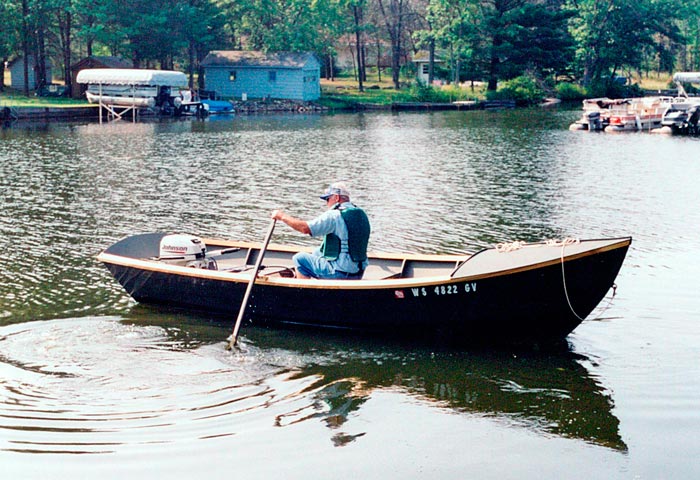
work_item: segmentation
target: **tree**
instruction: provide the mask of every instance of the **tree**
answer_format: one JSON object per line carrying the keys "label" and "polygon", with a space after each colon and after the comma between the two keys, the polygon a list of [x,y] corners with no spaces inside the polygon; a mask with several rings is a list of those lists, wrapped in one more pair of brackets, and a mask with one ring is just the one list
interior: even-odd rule
{"label": "tree", "polygon": [[658,38],[680,38],[676,25],[669,21],[674,10],[670,2],[662,2],[654,0],[569,0],[569,8],[576,9],[577,15],[571,20],[571,30],[577,45],[577,60],[579,68],[583,73],[583,84],[587,86],[607,83],[622,66],[639,69],[643,64],[645,53],[656,47]]}
{"label": "tree", "polygon": [[61,53],[62,65],[63,65],[64,83],[71,92],[72,79],[70,70],[72,55],[73,16],[73,7],[72,0],[50,0],[48,3],[53,11],[56,21],[58,36],[59,49]]}
{"label": "tree", "polygon": [[510,79],[520,75],[527,70],[535,70],[538,74],[548,70],[563,68],[573,56],[572,40],[567,30],[567,23],[570,13],[561,11],[561,7],[557,1],[544,2],[533,0],[486,0],[479,2],[480,10],[479,30],[481,36],[490,40],[485,46],[487,51],[478,55],[487,62],[485,69],[488,80],[488,90],[496,90],[498,81],[502,79]]}
{"label": "tree", "polygon": [[403,53],[403,44],[406,33],[405,29],[410,17],[414,15],[410,7],[409,0],[376,0],[382,20],[385,26],[391,45],[392,80],[396,89],[401,89],[400,80],[401,58]]}
{"label": "tree", "polygon": [[428,26],[428,30],[417,31],[414,35],[418,41],[419,45],[426,46],[431,50],[436,47],[445,49],[449,52],[452,78],[457,83],[460,79],[460,73],[462,66],[474,60],[474,51],[481,50],[479,47],[481,39],[477,28],[478,24],[477,17],[478,12],[477,5],[473,2],[468,2],[460,0],[431,0],[426,8],[425,20]]}
{"label": "tree", "polygon": [[182,21],[177,29],[187,45],[187,69],[189,76],[189,87],[194,89],[194,75],[198,73],[199,88],[203,88],[203,71],[200,65],[209,51],[225,42],[224,29],[226,20],[222,8],[209,0],[191,0],[180,5],[179,17]]}
{"label": "tree", "polygon": [[3,25],[3,33],[0,37],[0,91],[4,91],[4,83],[5,63],[10,57],[14,53],[19,50],[22,25],[20,11],[16,2],[12,2],[8,0],[0,0],[0,24]]}
{"label": "tree", "polygon": [[358,88],[360,92],[364,91],[363,83],[366,79],[365,61],[364,50],[365,52],[364,41],[364,28],[365,30],[364,13],[366,4],[364,0],[352,0],[348,4],[352,13],[353,24],[353,31],[355,38],[356,52],[357,72]]}

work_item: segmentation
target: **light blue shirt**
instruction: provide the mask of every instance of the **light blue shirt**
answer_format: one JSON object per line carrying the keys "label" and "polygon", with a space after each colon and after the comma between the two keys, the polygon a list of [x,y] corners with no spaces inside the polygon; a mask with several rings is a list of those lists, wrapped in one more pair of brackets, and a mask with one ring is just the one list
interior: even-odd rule
{"label": "light blue shirt", "polygon": [[[357,262],[353,261],[349,254],[348,239],[349,235],[346,225],[339,210],[355,206],[350,202],[345,202],[338,208],[331,208],[308,223],[312,237],[319,237],[324,236],[330,233],[334,233],[340,239],[341,247],[341,251],[337,259],[329,262],[336,269],[348,273],[355,273],[359,270]],[[314,253],[318,255],[322,255],[320,247]],[[362,269],[366,268],[368,262],[363,262]]]}

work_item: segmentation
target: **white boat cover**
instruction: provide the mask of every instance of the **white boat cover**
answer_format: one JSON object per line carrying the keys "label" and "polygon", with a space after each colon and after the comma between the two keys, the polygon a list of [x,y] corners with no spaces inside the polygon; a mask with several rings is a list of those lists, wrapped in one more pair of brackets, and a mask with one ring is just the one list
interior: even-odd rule
{"label": "white boat cover", "polygon": [[188,78],[184,73],[176,71],[164,70],[134,69],[113,69],[105,68],[103,69],[85,69],[80,71],[77,76],[77,82],[83,84],[124,85],[140,85],[157,86],[188,87]]}
{"label": "white boat cover", "polygon": [[674,74],[673,79],[674,82],[689,83],[700,83],[700,72],[679,72]]}

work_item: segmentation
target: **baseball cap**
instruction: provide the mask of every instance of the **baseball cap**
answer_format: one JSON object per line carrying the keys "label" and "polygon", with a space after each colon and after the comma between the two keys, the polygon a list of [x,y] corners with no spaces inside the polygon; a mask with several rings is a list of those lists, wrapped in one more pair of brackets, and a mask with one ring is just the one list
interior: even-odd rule
{"label": "baseball cap", "polygon": [[345,183],[343,182],[337,182],[331,184],[327,189],[324,194],[319,197],[323,200],[326,201],[330,196],[335,195],[350,197],[350,193]]}

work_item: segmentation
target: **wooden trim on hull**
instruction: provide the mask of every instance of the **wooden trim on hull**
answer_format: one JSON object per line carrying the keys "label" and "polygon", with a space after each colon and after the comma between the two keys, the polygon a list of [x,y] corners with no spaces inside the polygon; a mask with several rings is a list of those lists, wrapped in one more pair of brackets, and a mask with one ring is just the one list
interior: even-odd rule
{"label": "wooden trim on hull", "polygon": [[[487,249],[467,257],[456,255],[408,255],[374,254],[369,259],[392,259],[403,261],[441,262],[456,266],[451,272],[431,277],[341,280],[296,279],[261,275],[256,283],[296,288],[321,289],[342,289],[346,290],[409,288],[413,286],[429,286],[454,284],[467,280],[478,280],[512,274],[562,263],[561,254],[542,262],[464,275],[459,275],[459,271],[473,264],[475,259],[495,250]],[[250,281],[250,272],[239,272],[217,271],[177,266],[154,261],[132,258],[103,252],[96,258],[103,263],[131,267],[143,270],[207,279],[213,279],[246,284]],[[621,248],[627,249],[631,243],[631,238],[625,236],[601,247],[563,256],[564,263],[582,258]],[[245,248],[259,248],[259,244],[250,243],[220,242],[216,246],[226,248],[238,247]],[[269,252],[280,251],[294,254],[301,249],[271,245],[268,249]],[[549,247],[558,249],[561,247]]]}

